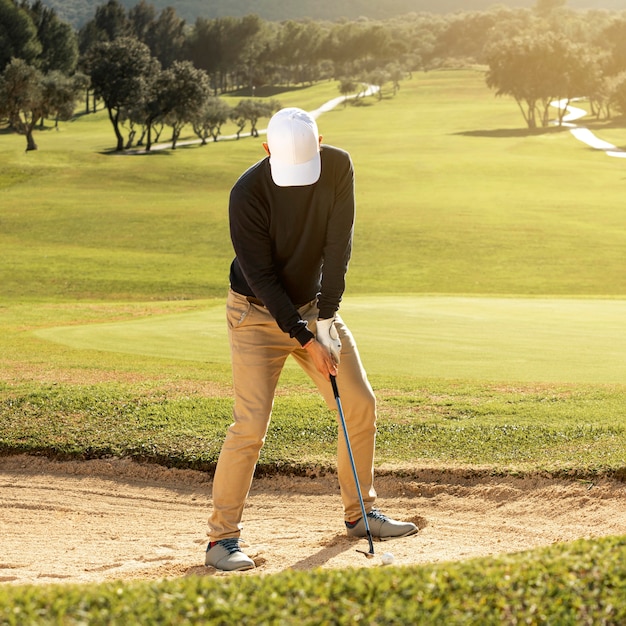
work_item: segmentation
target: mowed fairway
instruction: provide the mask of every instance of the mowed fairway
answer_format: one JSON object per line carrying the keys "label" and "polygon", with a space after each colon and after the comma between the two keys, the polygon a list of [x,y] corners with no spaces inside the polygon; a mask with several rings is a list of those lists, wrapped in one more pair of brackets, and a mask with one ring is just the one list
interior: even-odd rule
{"label": "mowed fairway", "polygon": [[[625,160],[612,159],[577,142],[567,130],[526,131],[514,101],[496,98],[485,86],[482,71],[416,73],[393,98],[368,99],[360,106],[339,107],[319,118],[320,131],[326,141],[349,149],[356,165],[358,209],[354,253],[348,278],[348,295],[381,293],[623,297],[626,293]],[[123,156],[108,154],[114,136],[104,112],[63,125],[62,130],[38,133],[39,152],[24,154],[23,137],[2,135],[0,243],[4,258],[0,271],[3,298],[11,300],[146,300],[224,297],[232,252],[227,227],[228,192],[240,172],[263,155],[259,140],[247,138],[199,147],[195,145],[145,156]],[[338,93],[327,85],[280,94],[282,104],[315,108]]]}
{"label": "mowed fairway", "polygon": [[[619,382],[624,380],[624,299],[626,292],[625,162],[584,146],[565,129],[526,130],[513,101],[494,98],[477,69],[414,75],[393,98],[367,98],[361,105],[335,108],[318,120],[325,140],[349,149],[356,165],[358,212],[354,250],[343,313],[358,337],[369,371],[411,377],[564,382]],[[205,311],[123,323],[57,328],[53,319],[38,336],[75,347],[220,363],[229,360],[221,305],[232,255],[226,215],[229,188],[242,170],[262,155],[259,140],[247,138],[201,147],[194,145],[146,156],[108,155],[113,135],[102,112],[65,125],[61,133],[39,133],[40,152],[23,155],[19,137],[4,137],[12,164],[4,174],[1,238],[6,261],[0,269],[3,293],[9,301],[74,300],[158,301],[215,298]],[[281,103],[313,109],[337,94],[326,85],[280,94]],[[611,130],[599,129],[607,139]]]}

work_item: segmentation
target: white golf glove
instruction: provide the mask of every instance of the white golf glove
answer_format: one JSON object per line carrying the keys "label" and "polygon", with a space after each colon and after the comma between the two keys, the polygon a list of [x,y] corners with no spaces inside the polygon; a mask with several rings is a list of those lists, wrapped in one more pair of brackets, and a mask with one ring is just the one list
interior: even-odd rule
{"label": "white golf glove", "polygon": [[330,318],[317,320],[316,329],[316,337],[317,341],[327,348],[335,361],[338,365],[340,360],[341,342],[334,324],[335,318]]}

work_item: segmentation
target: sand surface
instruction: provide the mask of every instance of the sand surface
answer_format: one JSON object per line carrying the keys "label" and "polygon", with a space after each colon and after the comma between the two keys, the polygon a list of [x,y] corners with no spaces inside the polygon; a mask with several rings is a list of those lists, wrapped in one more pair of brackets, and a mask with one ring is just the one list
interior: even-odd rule
{"label": "sand surface", "polygon": [[315,568],[382,567],[380,554],[391,550],[398,565],[422,564],[509,553],[585,537],[626,534],[626,484],[604,480],[597,483],[537,478],[472,477],[469,472],[427,469],[415,473],[413,477],[400,477],[387,473],[378,477],[379,508],[395,518],[414,521],[421,529],[416,536],[375,544],[376,558],[368,559],[356,551],[367,548],[367,539],[348,538],[344,532],[340,498],[335,475],[294,477],[278,476],[256,479],[245,512],[242,538],[258,568],[244,573],[223,573],[203,566],[206,543],[206,521],[210,507],[211,479],[201,471],[177,470],[120,460],[73,462],[58,462],[31,456],[0,457],[0,532],[2,547],[0,558],[0,582],[7,584],[97,582],[116,579],[159,579],[195,575],[232,576],[268,574],[290,569],[307,570]]}

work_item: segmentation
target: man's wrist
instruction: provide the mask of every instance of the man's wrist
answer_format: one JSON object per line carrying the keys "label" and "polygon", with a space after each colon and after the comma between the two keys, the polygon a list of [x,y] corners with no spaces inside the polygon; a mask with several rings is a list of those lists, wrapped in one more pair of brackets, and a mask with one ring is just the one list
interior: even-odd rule
{"label": "man's wrist", "polygon": [[303,348],[310,340],[315,338],[314,333],[309,330],[306,324],[306,322],[302,321],[299,326],[296,333],[292,336],[299,342]]}

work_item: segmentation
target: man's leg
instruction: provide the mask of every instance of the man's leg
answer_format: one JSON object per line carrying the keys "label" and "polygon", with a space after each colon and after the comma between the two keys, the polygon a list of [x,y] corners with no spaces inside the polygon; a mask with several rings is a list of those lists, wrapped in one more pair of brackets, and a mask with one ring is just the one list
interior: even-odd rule
{"label": "man's leg", "polygon": [[[340,392],[346,424],[366,511],[371,511],[376,497],[373,474],[376,427],[376,399],[362,364],[354,338],[339,316],[336,317],[335,325],[342,343],[341,360],[338,370],[337,383]],[[347,522],[361,517],[360,504],[345,440],[341,432],[338,441],[338,457],[337,462],[338,478]],[[336,406],[331,385],[316,369],[305,350],[296,350],[293,355],[307,373],[312,378],[330,409],[335,410]],[[305,315],[309,322],[309,328],[314,332],[318,309],[314,308]]]}
{"label": "man's leg", "polygon": [[249,492],[255,468],[268,428],[276,385],[285,360],[293,346],[292,340],[284,336],[267,310],[251,304],[242,296],[230,292],[227,304],[227,313],[232,362],[235,400],[233,414],[235,420],[229,428],[221,450],[213,482],[213,510],[209,520],[209,537],[212,542],[239,537],[244,504]]}
{"label": "man's leg", "polygon": [[[374,486],[374,457],[376,430],[376,400],[361,361],[354,338],[339,316],[336,317],[335,325],[342,344],[340,364],[338,370],[337,383],[362,496],[372,535],[383,540],[415,534],[419,530],[413,523],[396,521],[384,515],[373,506],[376,498]],[[338,441],[338,457],[337,464],[338,476],[344,508],[347,533],[353,536],[365,536],[366,532],[351,464],[343,433],[340,431]],[[330,383],[316,369],[305,351],[297,350],[293,355],[315,382],[331,410],[336,409],[335,399]],[[309,317],[309,328],[314,329],[314,319]]]}

